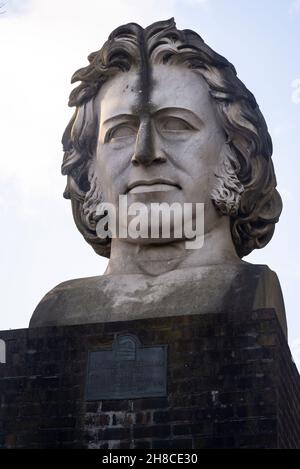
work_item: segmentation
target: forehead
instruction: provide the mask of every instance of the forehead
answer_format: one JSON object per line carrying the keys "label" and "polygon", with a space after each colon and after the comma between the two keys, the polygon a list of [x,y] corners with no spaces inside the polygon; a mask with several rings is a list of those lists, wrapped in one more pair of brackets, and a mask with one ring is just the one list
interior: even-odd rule
{"label": "forehead", "polygon": [[197,72],[182,66],[154,65],[151,69],[151,76],[149,90],[145,89],[138,70],[133,70],[124,73],[120,73],[104,84],[98,94],[97,101],[101,115],[100,120],[102,123],[108,119],[123,114],[135,115],[146,111],[145,106],[145,96],[146,94],[148,104],[147,109],[154,112],[164,108],[180,108],[187,109],[193,112],[197,115],[204,121],[212,117],[214,113],[207,83],[204,80]]}
{"label": "forehead", "polygon": [[200,74],[183,66],[178,66],[158,65],[153,67],[152,82],[153,86],[151,94],[151,101],[157,108],[166,107],[179,107],[186,108],[202,116],[205,112],[204,108],[211,105],[208,86]]}

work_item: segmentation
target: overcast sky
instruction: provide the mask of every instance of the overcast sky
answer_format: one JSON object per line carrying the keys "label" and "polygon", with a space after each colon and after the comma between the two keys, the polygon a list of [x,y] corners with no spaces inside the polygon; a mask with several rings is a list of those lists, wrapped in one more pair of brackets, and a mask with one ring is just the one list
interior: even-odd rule
{"label": "overcast sky", "polygon": [[133,21],[145,26],[153,22],[174,16],[179,29],[195,29],[212,48],[226,57],[236,66],[239,76],[255,95],[268,124],[274,146],[274,162],[279,188],[284,204],[284,210],[272,241],[266,248],[247,257],[247,261],[268,265],[279,275],[285,299],[289,331],[289,340],[296,361],[300,364],[300,299],[298,293],[300,281],[300,257],[299,240],[300,218],[300,49],[300,0],[156,0],[14,0],[8,1],[0,0],[1,11],[0,18],[0,157],[1,266],[0,329],[27,327],[32,312],[44,294],[60,282],[68,279],[102,274],[106,265],[106,260],[97,256],[85,242],[75,227],[71,214],[70,203],[62,198],[66,179],[60,175],[61,158],[61,135],[72,113],[66,104],[71,87],[70,78],[74,71],[87,64],[86,58],[89,53],[100,48],[110,32],[121,24]]}

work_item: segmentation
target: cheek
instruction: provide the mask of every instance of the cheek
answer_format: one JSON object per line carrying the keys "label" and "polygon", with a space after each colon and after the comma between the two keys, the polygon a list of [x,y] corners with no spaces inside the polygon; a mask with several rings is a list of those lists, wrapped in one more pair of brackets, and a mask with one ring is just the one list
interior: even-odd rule
{"label": "cheek", "polygon": [[220,156],[224,145],[226,140],[224,135],[222,131],[213,128],[209,133],[207,137],[205,147],[203,144],[202,151],[210,167],[215,169],[219,162]]}
{"label": "cheek", "polygon": [[104,196],[107,201],[115,201],[116,197],[123,192],[124,185],[128,179],[127,172],[132,155],[130,149],[120,149],[100,144],[97,148],[95,164],[95,169],[101,185]]}
{"label": "cheek", "polygon": [[174,156],[179,164],[189,169],[194,173],[195,168],[199,168],[202,171],[217,166],[218,161],[222,146],[224,144],[225,138],[219,128],[212,127],[204,129],[192,138],[186,140],[174,142],[168,146],[169,154]]}
{"label": "cheek", "polygon": [[217,165],[221,149],[221,145],[217,138],[208,140],[203,138],[198,138],[188,142],[183,145],[178,145],[174,148],[174,152],[170,152],[175,156],[177,162],[193,179],[206,177],[214,170]]}
{"label": "cheek", "polygon": [[178,163],[182,168],[184,172],[184,185],[187,198],[196,201],[209,203],[210,199],[210,195],[217,181],[215,174],[215,170],[219,160],[224,138],[217,132],[212,131],[205,134],[201,134],[192,140],[185,143],[184,147],[177,146],[176,150],[176,159]]}
{"label": "cheek", "polygon": [[201,137],[197,143],[199,151],[200,159],[205,162],[208,167],[214,167],[217,165],[222,146],[224,142],[224,137],[218,129],[212,128],[206,131]]}

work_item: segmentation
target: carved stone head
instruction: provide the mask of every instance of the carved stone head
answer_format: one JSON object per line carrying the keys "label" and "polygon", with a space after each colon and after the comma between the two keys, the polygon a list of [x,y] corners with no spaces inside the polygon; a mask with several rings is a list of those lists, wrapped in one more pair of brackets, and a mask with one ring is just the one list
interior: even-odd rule
{"label": "carved stone head", "polygon": [[[133,23],[116,28],[100,50],[89,55],[89,65],[75,72],[71,82],[81,82],[71,93],[69,102],[76,110],[63,135],[64,158],[62,168],[63,174],[69,176],[64,196],[71,199],[74,218],[78,229],[99,255],[110,257],[110,240],[98,238],[96,232],[96,205],[108,197],[113,198],[106,179],[114,187],[116,179],[121,181],[117,193],[125,191],[126,167],[118,158],[118,152],[128,155],[127,166],[159,167],[168,179],[168,167],[165,162],[174,159],[172,178],[178,173],[178,186],[182,189],[186,184],[185,198],[195,202],[195,193],[190,188],[188,177],[195,182],[194,173],[202,173],[198,180],[201,202],[211,203],[217,213],[230,218],[231,235],[238,256],[243,257],[254,249],[264,247],[271,239],[282,208],[281,199],[276,189],[276,182],[272,161],[272,144],[265,121],[252,94],[239,79],[232,64],[208,47],[197,33],[189,30],[178,30],[173,19],[155,23],[144,29]],[[209,165],[214,177],[206,176],[205,168]],[[197,165],[198,151],[205,164]],[[161,99],[163,104],[161,109],[156,103]],[[105,153],[105,157],[99,162],[99,156]],[[109,152],[104,146],[111,143]],[[118,109],[118,116],[113,115]],[[209,182],[204,184],[205,177]]]}

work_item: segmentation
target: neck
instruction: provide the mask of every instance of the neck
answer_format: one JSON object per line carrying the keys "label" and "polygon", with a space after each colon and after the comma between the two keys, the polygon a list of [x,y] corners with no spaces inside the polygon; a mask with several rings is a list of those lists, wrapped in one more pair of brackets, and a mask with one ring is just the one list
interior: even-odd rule
{"label": "neck", "polygon": [[168,272],[177,268],[189,268],[228,263],[242,263],[235,251],[230,232],[229,217],[220,217],[217,224],[204,236],[204,245],[199,249],[186,249],[185,241],[176,241],[157,244],[139,244],[116,238],[112,239],[110,260],[105,273],[114,275],[123,274],[136,274],[157,275]]}

